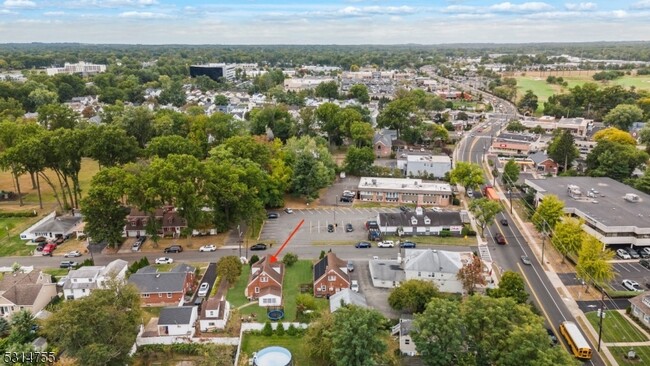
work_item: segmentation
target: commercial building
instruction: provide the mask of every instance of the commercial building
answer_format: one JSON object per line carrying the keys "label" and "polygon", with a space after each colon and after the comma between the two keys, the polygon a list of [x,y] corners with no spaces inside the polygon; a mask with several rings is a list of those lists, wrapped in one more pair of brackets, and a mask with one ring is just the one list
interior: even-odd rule
{"label": "commercial building", "polygon": [[452,167],[451,157],[444,155],[420,155],[408,154],[406,158],[406,175],[411,176],[432,176],[436,178],[443,178],[447,172],[451,171]]}
{"label": "commercial building", "polygon": [[299,91],[313,89],[322,83],[336,81],[332,78],[326,77],[308,77],[306,78],[291,78],[285,79],[283,85],[286,91],[292,91],[297,92]]}
{"label": "commercial building", "polygon": [[581,118],[562,118],[558,120],[551,116],[545,116],[538,118],[526,118],[520,122],[527,128],[534,128],[538,126],[544,129],[547,134],[551,134],[558,129],[570,131],[575,137],[582,138],[586,137],[593,127],[593,120]]}
{"label": "commercial building", "polygon": [[464,223],[469,223],[469,217],[466,211],[430,211],[426,210],[421,207],[417,207],[415,212],[385,213],[379,213],[377,217],[377,223],[383,235],[439,235],[443,232],[450,233],[443,235],[457,236],[461,235]]}
{"label": "commercial building", "polygon": [[380,178],[362,177],[358,185],[359,197],[360,201],[365,201],[395,203],[414,203],[420,205],[432,205],[444,207],[451,205],[452,201],[452,190],[449,184],[442,182],[425,182],[420,179],[396,178]]}
{"label": "commercial building", "polygon": [[536,192],[535,197],[538,204],[546,196],[552,194],[564,201],[565,206],[564,211],[569,215],[584,220],[583,230],[596,237],[606,245],[650,246],[650,196],[631,187],[610,178],[596,177],[557,177],[546,179],[526,179],[525,184]]}
{"label": "commercial building", "polygon": [[223,63],[210,63],[212,64],[200,65],[190,65],[190,77],[206,76],[210,77],[213,81],[219,81],[223,79],[230,81],[235,80],[235,65],[231,65]]}
{"label": "commercial building", "polygon": [[102,73],[106,71],[106,65],[98,64],[93,64],[82,62],[80,62],[75,64],[65,63],[63,67],[52,67],[46,69],[46,74],[49,76],[60,74],[74,74],[89,75],[93,74]]}

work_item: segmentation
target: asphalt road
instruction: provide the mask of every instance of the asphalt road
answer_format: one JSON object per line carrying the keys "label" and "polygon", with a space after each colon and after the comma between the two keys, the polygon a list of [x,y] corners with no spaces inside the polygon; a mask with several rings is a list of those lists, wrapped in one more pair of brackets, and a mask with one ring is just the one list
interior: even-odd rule
{"label": "asphalt road", "polygon": [[[527,290],[531,295],[531,299],[542,313],[549,327],[553,329],[557,335],[559,335],[559,324],[563,321],[568,320],[575,321],[562,298],[544,273],[543,269],[516,225],[508,209],[498,215],[497,221],[503,218],[508,219],[509,225],[505,226],[496,223],[489,226],[486,233],[488,244],[492,258],[504,270],[509,270],[521,273],[526,283]],[[480,164],[485,153],[484,144],[489,141],[501,126],[503,123],[493,123],[481,132],[474,132],[466,136],[460,144],[457,158],[462,161],[468,161]],[[495,243],[494,236],[498,231],[506,237],[507,245],[499,245]],[[594,352],[592,360],[585,363],[593,365],[605,365],[598,354]],[[530,257],[531,265],[524,265],[521,260],[521,255]],[[562,340],[565,347],[567,347],[562,336],[557,337]],[[589,342],[593,350],[597,349]]]}

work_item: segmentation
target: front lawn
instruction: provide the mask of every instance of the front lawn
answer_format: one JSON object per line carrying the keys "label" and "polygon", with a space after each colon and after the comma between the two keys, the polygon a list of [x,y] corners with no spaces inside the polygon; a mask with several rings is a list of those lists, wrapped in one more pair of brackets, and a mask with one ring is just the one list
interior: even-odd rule
{"label": "front lawn", "polygon": [[[623,315],[616,311],[606,311],[606,315],[603,320],[602,339],[603,342],[640,342],[648,340],[646,336],[642,333]],[[596,311],[586,313],[587,318],[595,329],[599,330],[599,319]]]}
{"label": "front lawn", "polygon": [[[300,260],[292,266],[286,268],[283,287],[283,299],[285,314],[283,321],[295,321],[296,317],[296,298],[300,291],[300,284],[312,284],[312,262],[308,260]],[[249,303],[244,294],[250,272],[250,267],[245,265],[239,278],[235,285],[228,292],[227,299],[233,308],[237,308],[241,306]],[[258,322],[264,322],[267,320],[266,309],[258,306],[256,301],[255,303],[247,306],[240,309],[241,316],[245,318],[254,313]],[[315,299],[319,309],[327,308],[329,302],[324,299]]]}
{"label": "front lawn", "polygon": [[31,254],[35,249],[37,245],[26,245],[26,241],[20,239],[20,233],[42,218],[40,217],[12,217],[8,218],[0,218],[0,256],[26,256]]}
{"label": "front lawn", "polygon": [[[633,347],[608,347],[608,348],[614,357],[617,362],[619,366],[624,365],[646,365],[650,360],[650,346],[637,346]],[[631,349],[634,350],[639,358],[635,360],[627,360],[625,357]]]}
{"label": "front lawn", "polygon": [[308,347],[307,343],[301,340],[301,336],[287,336],[289,335],[279,336],[275,335],[268,337],[260,335],[254,335],[249,333],[245,333],[242,339],[242,352],[250,357],[253,352],[257,352],[266,347],[273,346],[279,346],[288,349],[292,355],[294,365],[311,365],[318,366],[324,364],[311,359],[308,353]]}

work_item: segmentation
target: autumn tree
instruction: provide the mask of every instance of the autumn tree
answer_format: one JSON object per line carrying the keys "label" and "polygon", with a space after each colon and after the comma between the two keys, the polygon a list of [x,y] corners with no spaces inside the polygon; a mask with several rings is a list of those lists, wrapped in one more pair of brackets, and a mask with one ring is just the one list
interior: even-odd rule
{"label": "autumn tree", "polygon": [[463,288],[468,294],[473,294],[477,285],[485,285],[486,281],[483,272],[483,264],[479,256],[474,255],[469,262],[464,264],[457,274],[457,278],[461,281]]}
{"label": "autumn tree", "polygon": [[629,132],[621,130],[615,127],[609,127],[595,133],[593,137],[594,141],[599,142],[604,141],[608,141],[635,146],[636,145],[636,141]]}
{"label": "autumn tree", "polygon": [[581,247],[578,256],[578,260],[576,266],[576,271],[579,277],[595,285],[601,285],[613,280],[616,274],[613,269],[611,261],[615,257],[615,253],[611,250],[605,249],[603,243],[596,238],[590,235],[583,235]]}

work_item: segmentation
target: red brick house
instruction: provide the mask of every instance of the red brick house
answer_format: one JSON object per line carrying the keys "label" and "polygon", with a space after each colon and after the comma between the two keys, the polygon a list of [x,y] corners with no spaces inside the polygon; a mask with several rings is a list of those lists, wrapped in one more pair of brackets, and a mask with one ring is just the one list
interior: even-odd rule
{"label": "red brick house", "polygon": [[185,264],[180,264],[167,272],[158,272],[156,268],[151,266],[142,268],[128,278],[128,284],[133,284],[140,292],[143,306],[180,306],[184,301],[185,294],[193,291],[195,286],[195,268]]}
{"label": "red brick house", "polygon": [[282,304],[282,287],[285,270],[283,263],[278,261],[271,263],[271,256],[267,255],[251,266],[251,274],[249,278],[248,284],[245,290],[245,296],[251,300],[258,300],[259,306],[278,306]]}
{"label": "red brick house", "polygon": [[[153,215],[158,222],[159,231],[158,234],[164,236],[178,237],[183,229],[187,227],[187,223],[186,222],[173,207],[157,208]],[[137,237],[146,235],[147,222],[151,219],[150,215],[147,213],[134,208],[132,208],[126,219],[127,223],[125,226],[123,235],[126,237]]]}
{"label": "red brick house", "polygon": [[543,152],[537,152],[537,153],[529,155],[529,158],[534,162],[536,171],[543,173],[549,173],[553,174],[558,172],[558,164],[555,162]]}
{"label": "red brick house", "polygon": [[328,297],[335,294],[343,289],[350,288],[350,280],[347,269],[347,263],[338,258],[334,253],[330,252],[313,266],[313,289],[315,297]]}

